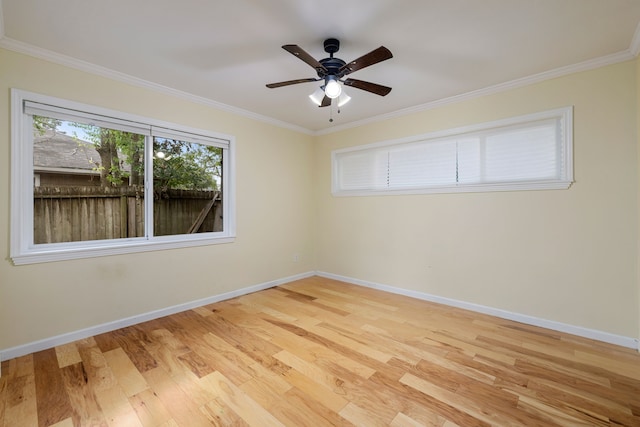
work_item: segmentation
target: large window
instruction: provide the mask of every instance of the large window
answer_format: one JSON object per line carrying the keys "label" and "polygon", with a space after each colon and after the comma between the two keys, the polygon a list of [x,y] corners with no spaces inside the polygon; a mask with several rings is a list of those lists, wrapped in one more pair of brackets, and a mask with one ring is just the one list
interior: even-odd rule
{"label": "large window", "polygon": [[234,142],[232,137],[17,90],[12,90],[12,159],[11,256],[14,264],[20,264],[208,244],[232,242],[235,236],[233,180]]}
{"label": "large window", "polygon": [[572,108],[566,108],[409,138],[337,150],[332,153],[332,193],[339,196],[360,195],[522,190],[568,188],[573,180],[572,163]]}

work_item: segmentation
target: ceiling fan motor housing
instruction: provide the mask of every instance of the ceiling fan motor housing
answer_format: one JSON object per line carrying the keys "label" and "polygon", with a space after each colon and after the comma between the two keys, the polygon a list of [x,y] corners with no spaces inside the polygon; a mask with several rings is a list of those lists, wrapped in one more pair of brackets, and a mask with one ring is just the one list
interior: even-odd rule
{"label": "ceiling fan motor housing", "polygon": [[341,79],[340,70],[346,63],[341,58],[334,58],[332,57],[330,58],[321,59],[319,62],[325,67],[326,71],[322,69],[317,70],[319,78],[323,78],[329,75],[334,75]]}
{"label": "ceiling fan motor housing", "polygon": [[338,51],[340,47],[340,41],[334,38],[329,38],[324,41],[324,50],[331,55],[332,55]]}

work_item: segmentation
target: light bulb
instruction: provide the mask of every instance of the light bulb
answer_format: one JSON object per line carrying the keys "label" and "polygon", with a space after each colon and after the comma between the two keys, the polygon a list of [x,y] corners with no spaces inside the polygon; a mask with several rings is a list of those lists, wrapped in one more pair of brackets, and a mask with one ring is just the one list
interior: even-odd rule
{"label": "light bulb", "polygon": [[332,99],[339,97],[342,91],[342,88],[340,84],[335,77],[331,78],[332,77],[329,77],[325,87],[325,92],[326,96]]}

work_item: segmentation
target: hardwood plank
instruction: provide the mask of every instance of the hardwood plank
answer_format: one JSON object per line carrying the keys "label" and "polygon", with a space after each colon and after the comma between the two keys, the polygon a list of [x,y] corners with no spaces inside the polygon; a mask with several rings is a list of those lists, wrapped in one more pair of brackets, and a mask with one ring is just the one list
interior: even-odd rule
{"label": "hardwood plank", "polygon": [[40,409],[38,415],[38,425],[41,427],[47,427],[70,417],[74,414],[64,382],[61,372],[58,365],[55,349],[50,349],[34,353],[33,357],[36,394],[36,400]]}
{"label": "hardwood plank", "polygon": [[207,346],[198,347],[198,351],[209,360],[212,366],[235,384],[239,385],[251,379],[253,370],[251,366],[255,361],[243,352],[216,335],[207,332],[202,338],[203,342],[207,344]]}
{"label": "hardwood plank", "polygon": [[214,370],[204,358],[200,357],[196,352],[191,351],[178,356],[178,359],[192,372],[200,378],[213,372]]}
{"label": "hardwood plank", "polygon": [[211,422],[193,401],[163,369],[158,367],[144,372],[143,375],[153,391],[168,412],[178,425],[183,426],[191,426],[195,427],[204,426],[210,426]]}
{"label": "hardwood plank", "polygon": [[181,372],[184,366],[178,357],[192,350],[169,331],[163,328],[151,330],[154,341],[150,343],[143,343],[145,348],[158,364],[169,374],[173,375]]}
{"label": "hardwood plank", "polygon": [[10,365],[8,361],[2,361],[0,364],[0,420],[4,420],[5,416],[4,417],[6,407],[7,393],[8,388],[9,384],[9,367]]}
{"label": "hardwood plank", "polygon": [[274,415],[258,404],[230,381],[218,372],[215,372],[202,378],[202,381],[206,382],[207,386],[217,394],[224,403],[228,406],[248,424],[251,426],[262,427],[268,427],[272,426],[277,427],[285,426]]}
{"label": "hardwood plank", "polygon": [[4,409],[2,421],[4,426],[17,426],[23,423],[30,426],[37,426],[39,415],[36,401],[35,374],[33,360],[33,355],[27,355],[10,361],[3,365],[3,377],[5,377],[4,400]]}
{"label": "hardwood plank", "polygon": [[116,338],[114,332],[108,332],[106,333],[100,334],[93,337],[99,349],[103,352],[107,352],[115,349],[120,348],[120,345]]}
{"label": "hardwood plank", "polygon": [[[420,427],[425,425],[420,423],[401,412],[400,411],[389,424],[390,427]],[[442,424],[438,423],[439,424],[428,424],[431,426],[439,426]]]}
{"label": "hardwood plank", "polygon": [[132,326],[112,332],[113,336],[118,343],[120,348],[126,353],[129,358],[140,372],[144,372],[150,369],[157,367],[157,363],[153,357],[145,350],[143,343],[146,342],[151,342],[151,339],[139,328]]}
{"label": "hardwood plank", "polygon": [[61,371],[65,387],[69,396],[70,403],[73,408],[73,415],[69,418],[74,425],[79,426],[89,425],[90,426],[106,426],[107,423],[101,408],[92,389],[87,386],[88,380],[86,373],[81,362],[72,365],[64,366]]}
{"label": "hardwood plank", "polygon": [[294,421],[286,425],[294,424],[298,413],[295,408],[305,408],[305,412],[308,417],[306,424],[313,427],[319,425],[348,427],[352,424],[347,420],[338,414],[339,411],[335,412],[329,409],[319,401],[310,397],[308,394],[297,388],[292,388],[285,393],[286,401],[295,409],[289,414],[289,418]]}
{"label": "hardwood plank", "polygon": [[390,421],[382,419],[372,419],[370,412],[360,407],[351,401],[339,413],[339,415],[354,425],[364,427],[383,427],[389,425]]}
{"label": "hardwood plank", "polygon": [[[74,422],[72,418],[68,418],[66,419],[61,421],[57,423],[50,426],[48,427],[74,427],[80,424],[74,423]],[[91,424],[97,426],[101,424]]]}
{"label": "hardwood plank", "polygon": [[315,365],[307,362],[291,353],[284,350],[274,356],[278,359],[278,360],[294,369],[314,382],[339,395],[346,395],[345,389],[343,388],[344,382],[343,380],[331,374],[326,372]]}
{"label": "hardwood plank", "polygon": [[214,426],[227,427],[227,426],[238,427],[245,427],[250,426],[237,414],[220,398],[216,398],[205,405],[202,409],[205,414]]}
{"label": "hardwood plank", "polygon": [[76,346],[75,343],[68,343],[55,348],[59,368],[63,368],[67,366],[73,365],[81,362],[81,358]]}
{"label": "hardwood plank", "polygon": [[486,425],[499,425],[506,422],[502,417],[487,408],[487,401],[483,398],[479,401],[477,400],[467,399],[427,381],[408,373],[400,379],[400,383],[404,384],[455,408],[474,418],[474,423]]}
{"label": "hardwood plank", "polygon": [[89,387],[103,413],[108,425],[113,426],[125,425],[130,426],[142,426],[127,397],[119,385],[116,377],[107,362],[102,352],[93,338],[89,338],[83,340],[77,341],[77,347],[82,359],[82,364],[86,377],[87,387]]}
{"label": "hardwood plank", "polygon": [[103,353],[104,357],[125,395],[129,397],[139,393],[148,388],[148,385],[140,372],[129,358],[122,348],[118,348],[113,350]]}
{"label": "hardwood plank", "polygon": [[108,425],[116,427],[121,426],[129,426],[133,427],[142,426],[138,417],[131,404],[122,390],[116,384],[112,387],[99,390],[95,392],[97,400],[105,415]]}
{"label": "hardwood plank", "polygon": [[312,399],[327,408],[337,413],[347,405],[348,401],[345,397],[337,393],[335,393],[329,388],[317,382],[296,370],[292,369],[283,375],[287,382],[307,395]]}
{"label": "hardwood plank", "polygon": [[129,401],[142,425],[146,427],[157,426],[168,423],[173,420],[170,414],[154,391],[150,389],[145,389],[139,393],[130,397],[129,396]]}

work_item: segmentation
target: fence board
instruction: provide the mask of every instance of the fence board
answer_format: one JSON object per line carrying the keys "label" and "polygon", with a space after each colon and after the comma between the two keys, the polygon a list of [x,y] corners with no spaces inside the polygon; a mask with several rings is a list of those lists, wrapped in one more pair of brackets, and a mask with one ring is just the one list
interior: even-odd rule
{"label": "fence board", "polygon": [[[144,233],[144,199],[142,189],[134,187],[108,188],[91,186],[87,187],[34,187],[34,240],[35,244],[111,239],[127,237],[142,237]],[[196,232],[222,231],[222,200],[220,192],[187,190],[167,190],[154,201],[154,235],[170,235],[187,233],[207,204],[218,198]]]}

